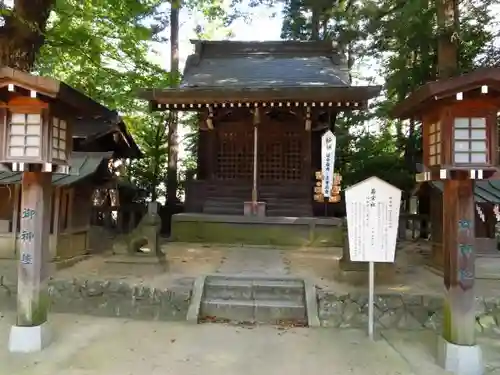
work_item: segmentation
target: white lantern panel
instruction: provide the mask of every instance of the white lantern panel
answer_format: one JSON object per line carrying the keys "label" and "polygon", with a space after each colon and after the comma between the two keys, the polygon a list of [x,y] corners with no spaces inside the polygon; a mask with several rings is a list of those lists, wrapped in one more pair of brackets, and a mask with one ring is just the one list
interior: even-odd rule
{"label": "white lantern panel", "polygon": [[54,117],[52,120],[53,125],[54,127],[58,127],[59,125],[60,120],[58,118]]}
{"label": "white lantern panel", "polygon": [[484,153],[472,153],[471,156],[471,163],[485,163],[487,162],[486,158],[486,154]]}
{"label": "white lantern panel", "polygon": [[469,149],[469,142],[467,141],[455,141],[454,144],[455,147],[453,148],[457,151],[468,151]]}
{"label": "white lantern panel", "polygon": [[64,130],[60,130],[59,137],[60,139],[65,140],[66,138],[66,131]]}
{"label": "white lantern panel", "polygon": [[455,128],[469,128],[469,119],[467,118],[455,118],[454,123]]}
{"label": "white lantern panel", "polygon": [[41,122],[41,115],[39,114],[28,114],[27,117],[27,123],[30,124],[40,124]]}
{"label": "white lantern panel", "polygon": [[13,135],[24,135],[25,133],[25,127],[24,125],[20,125],[12,124],[10,128],[10,133]]}
{"label": "white lantern panel", "polygon": [[471,144],[471,150],[474,151],[484,152],[487,150],[486,141],[472,141]]}
{"label": "white lantern panel", "polygon": [[11,136],[10,139],[10,146],[23,146],[25,145],[25,141],[24,136],[20,135],[22,136]]}
{"label": "white lantern panel", "polygon": [[484,118],[471,118],[471,127],[474,128],[486,128],[486,119]]}
{"label": "white lantern panel", "polygon": [[60,129],[65,130],[66,130],[66,122],[63,120],[61,120],[59,125]]}
{"label": "white lantern panel", "polygon": [[40,138],[37,136],[27,136],[26,139],[26,145],[29,146],[39,146],[40,144]]}
{"label": "white lantern panel", "polygon": [[57,149],[53,149],[52,152],[52,158],[58,158],[58,151]]}
{"label": "white lantern panel", "polygon": [[52,144],[53,148],[57,149],[59,144],[59,140],[57,138],[53,138],[52,140]]}
{"label": "white lantern panel", "polygon": [[455,163],[469,163],[469,153],[461,153],[459,152],[454,154],[454,159]]}
{"label": "white lantern panel", "polygon": [[482,139],[486,139],[486,130],[478,129],[472,129],[471,132],[471,139],[476,139],[480,140]]}
{"label": "white lantern panel", "polygon": [[39,148],[37,147],[26,147],[26,156],[29,157],[38,157],[39,155]]}
{"label": "white lantern panel", "polygon": [[26,116],[25,114],[13,113],[11,117],[11,122],[14,124],[22,124],[24,125],[26,121]]}
{"label": "white lantern panel", "polygon": [[454,132],[454,138],[457,139],[469,139],[469,130],[467,129],[455,129]]}
{"label": "white lantern panel", "polygon": [[27,125],[26,132],[27,135],[34,135],[39,136],[41,133],[41,127],[38,123],[37,125]]}
{"label": "white lantern panel", "polygon": [[60,150],[59,153],[59,159],[64,160],[66,159],[66,156],[65,151]]}
{"label": "white lantern panel", "polygon": [[10,147],[9,150],[9,156],[12,157],[20,157],[24,156],[24,146],[22,147]]}

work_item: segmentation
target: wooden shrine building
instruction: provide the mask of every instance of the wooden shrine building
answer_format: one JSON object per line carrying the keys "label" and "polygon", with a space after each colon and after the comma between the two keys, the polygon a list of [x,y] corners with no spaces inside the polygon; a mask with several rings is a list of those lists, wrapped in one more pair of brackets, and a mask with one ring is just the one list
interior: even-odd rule
{"label": "wooden shrine building", "polygon": [[344,56],[330,41],[271,41],[267,42],[207,41],[194,40],[195,51],[187,60],[180,88],[159,88],[142,90],[141,97],[148,100],[153,111],[190,111],[198,114],[198,164],[195,179],[188,183],[186,191],[186,211],[209,214],[244,215],[244,202],[265,203],[265,216],[310,217],[314,215],[313,198],[316,171],[321,170],[321,136],[335,121],[336,116],[342,111],[361,110],[367,108],[367,101],[379,93],[380,86],[351,86],[350,76]]}

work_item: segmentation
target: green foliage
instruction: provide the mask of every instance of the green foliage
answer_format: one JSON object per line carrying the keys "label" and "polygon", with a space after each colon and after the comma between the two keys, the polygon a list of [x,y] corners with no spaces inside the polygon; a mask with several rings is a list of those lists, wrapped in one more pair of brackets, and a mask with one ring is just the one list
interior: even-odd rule
{"label": "green foliage", "polygon": [[[414,166],[421,156],[421,129],[416,121],[405,123],[388,119],[391,108],[409,93],[426,82],[436,79],[437,65],[437,42],[440,31],[437,26],[435,0],[345,0],[330,2],[323,0],[280,0],[284,8],[282,34],[284,39],[305,40],[314,38],[337,41],[346,55],[349,68],[357,67],[362,60],[373,59],[380,64],[381,72],[368,71],[371,75],[382,74],[384,81],[383,98],[367,113],[340,114],[334,126],[338,139],[338,167],[348,185],[372,175],[377,175],[408,191],[413,185]],[[145,104],[137,99],[137,90],[147,87],[170,87],[170,74],[150,60],[152,40],[165,42],[160,33],[168,27],[170,1],[162,0],[58,0],[47,26],[46,41],[38,57],[36,67],[40,73],[54,76],[79,89],[100,102],[125,114],[132,132],[146,156],[144,160],[134,162],[129,171],[130,176],[138,185],[147,189],[153,196],[162,195],[159,182],[164,180],[166,156],[166,119],[149,114]],[[491,30],[495,30],[489,9],[495,0],[460,2],[460,71],[468,71],[482,64],[499,65],[500,53]],[[277,0],[230,0],[226,2],[218,0],[189,0],[178,4],[193,14],[202,14],[205,20],[196,27],[197,36],[208,38],[219,28],[230,36],[229,24],[236,18],[247,16],[240,5],[259,6],[273,5]],[[196,163],[197,124],[194,117],[183,119],[190,130],[184,140],[189,155],[180,162],[185,170],[192,169]],[[363,124],[379,127],[377,132],[367,129]]]}
{"label": "green foliage", "polygon": [[[111,108],[116,109],[125,116],[128,127],[145,156],[144,159],[133,161],[128,170],[129,178],[140,187],[146,189],[154,199],[165,194],[163,184],[166,174],[168,144],[166,122],[167,118],[149,113],[146,102],[138,99],[137,94],[140,89],[154,87],[171,87],[171,74],[151,61],[152,42],[163,42],[167,48],[168,40],[162,37],[162,32],[168,30],[171,2],[166,0],[57,0],[56,6],[48,23],[45,43],[38,57],[36,67],[39,73],[55,77],[80,90],[96,100]],[[227,13],[222,0],[190,0],[175,4],[205,17],[205,30],[199,30],[200,36],[209,37],[214,25],[227,26],[238,13]],[[195,159],[193,142],[197,139],[195,132],[191,131],[187,140],[189,157],[183,161],[184,167],[191,168]],[[187,121],[191,129],[198,129],[191,122]]]}
{"label": "green foliage", "polygon": [[158,65],[151,62],[149,56],[151,43],[166,26],[165,18],[160,7],[165,0],[58,0],[48,26],[46,41],[37,60],[37,69],[40,73],[53,76],[82,91],[96,100],[123,113],[129,114],[147,109],[145,103],[137,99],[137,90],[147,87],[167,87],[169,83],[169,74]]}
{"label": "green foliage", "polygon": [[[335,124],[335,132],[337,136],[338,168],[347,186],[373,175],[381,177],[408,192],[412,189],[414,182],[415,164],[421,160],[421,128],[415,121],[405,122],[389,120],[389,112],[397,102],[426,82],[435,80],[437,76],[437,42],[439,34],[436,17],[435,0],[353,0],[327,3],[321,0],[284,0],[284,17],[282,31],[282,38],[303,40],[312,39],[315,27],[319,32],[318,38],[336,41],[347,56],[349,68],[358,66],[363,58],[372,58],[380,64],[382,71],[373,73],[381,73],[384,79],[384,98],[366,115],[355,113],[340,115]],[[498,48],[492,43],[494,36],[484,25],[491,25],[492,19],[488,9],[495,0],[489,0],[482,2],[462,2],[460,9],[460,54],[459,63],[461,72],[472,70],[482,62],[495,64],[500,61]],[[378,126],[378,133],[359,127],[364,123]]]}
{"label": "green foliage", "polygon": [[125,119],[130,129],[131,133],[136,140],[145,157],[132,161],[128,169],[128,173],[131,181],[137,186],[147,191],[153,201],[165,194],[163,183],[166,177],[167,149],[167,137],[168,115],[162,114],[163,115],[128,117]]}

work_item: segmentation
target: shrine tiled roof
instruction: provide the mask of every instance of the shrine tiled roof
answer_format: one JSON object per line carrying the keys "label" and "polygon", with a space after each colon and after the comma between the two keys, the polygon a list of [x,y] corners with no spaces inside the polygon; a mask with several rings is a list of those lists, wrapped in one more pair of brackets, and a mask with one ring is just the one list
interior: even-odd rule
{"label": "shrine tiled roof", "polygon": [[134,158],[141,157],[142,154],[136,142],[129,132],[125,123],[117,113],[115,116],[103,117],[95,117],[77,118],[73,125],[72,134],[73,138],[84,138],[88,140],[95,139],[106,136],[110,134],[118,134],[121,138],[123,146],[124,144],[122,155],[127,157]]}
{"label": "shrine tiled roof", "polygon": [[237,87],[245,88],[286,87],[346,87],[350,85],[349,75],[347,65],[340,55],[332,46],[332,42],[299,42],[295,41],[265,42],[199,41],[192,41],[196,46],[196,54],[188,56],[180,88],[197,87],[210,87],[214,88]]}
{"label": "shrine tiled roof", "polygon": [[[93,175],[104,160],[111,158],[112,152],[72,152],[69,162],[70,166],[70,174],[64,174],[54,173],[52,177],[52,184],[56,186],[66,186],[71,185]],[[21,184],[22,172],[12,172],[0,171],[0,185],[6,185]]]}
{"label": "shrine tiled roof", "polygon": [[175,88],[149,88],[141,90],[138,96],[149,101],[153,110],[162,109],[163,104],[175,108],[193,108],[220,103],[236,103],[246,105],[264,102],[280,102],[293,101],[296,106],[314,102],[326,102],[326,106],[344,106],[365,107],[367,100],[378,95],[381,88],[377,86],[351,86],[349,71],[343,53],[330,41],[268,41],[256,42],[234,41],[206,41],[194,40],[195,52],[188,57],[179,87]]}
{"label": "shrine tiled roof", "polygon": [[[484,180],[480,181],[476,181],[474,188],[474,199],[476,203],[485,203],[500,204],[500,180]],[[442,192],[444,188],[443,182],[439,181],[432,181],[431,184]]]}

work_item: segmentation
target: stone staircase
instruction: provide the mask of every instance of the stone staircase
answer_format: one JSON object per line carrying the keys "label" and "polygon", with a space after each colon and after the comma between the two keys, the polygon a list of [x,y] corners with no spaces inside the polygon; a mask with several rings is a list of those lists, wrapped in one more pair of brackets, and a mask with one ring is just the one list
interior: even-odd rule
{"label": "stone staircase", "polygon": [[242,198],[234,197],[214,197],[206,200],[203,207],[203,213],[207,214],[234,215],[244,215],[244,201]]}
{"label": "stone staircase", "polygon": [[[205,278],[200,294],[197,320],[202,321],[234,321],[238,322],[272,324],[287,323],[308,326],[308,301],[312,298],[306,298],[306,290],[304,281],[296,278],[260,276],[234,276],[212,275]],[[315,307],[316,297],[314,289],[313,303]],[[316,311],[312,314],[317,317],[317,306]]]}
{"label": "stone staircase", "polygon": [[[308,184],[302,183],[285,183],[283,184],[264,184],[259,187],[259,201],[266,201],[266,216],[276,216],[311,217],[313,213],[311,204],[312,188]],[[249,185],[245,186],[226,184],[228,185],[218,187],[207,185],[207,198],[203,206],[203,212],[207,214],[238,215],[243,215],[244,211],[243,202],[251,200],[251,188]]]}

